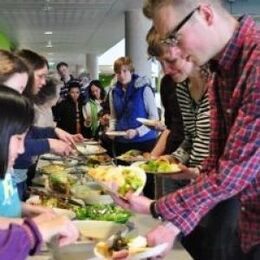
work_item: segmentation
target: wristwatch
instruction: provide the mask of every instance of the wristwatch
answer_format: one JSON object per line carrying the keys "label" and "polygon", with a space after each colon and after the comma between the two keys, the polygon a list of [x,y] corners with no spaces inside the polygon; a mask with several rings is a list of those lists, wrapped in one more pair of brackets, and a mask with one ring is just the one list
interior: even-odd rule
{"label": "wristwatch", "polygon": [[163,221],[165,220],[163,218],[162,215],[157,212],[156,211],[156,201],[153,201],[150,205],[150,212],[153,218]]}

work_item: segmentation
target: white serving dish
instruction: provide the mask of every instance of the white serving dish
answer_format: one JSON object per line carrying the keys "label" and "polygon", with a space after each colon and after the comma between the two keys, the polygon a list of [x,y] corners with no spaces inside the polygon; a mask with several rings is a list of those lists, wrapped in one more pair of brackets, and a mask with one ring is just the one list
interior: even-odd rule
{"label": "white serving dish", "polygon": [[125,225],[117,223],[110,221],[106,221],[86,220],[77,220],[72,222],[76,225],[80,232],[81,236],[85,237],[89,237],[95,239],[101,240],[105,240],[107,239],[114,234],[120,231],[122,231],[126,228]]}
{"label": "white serving dish", "polygon": [[[110,195],[106,194],[101,194],[102,188],[101,186],[94,182],[88,182],[85,184],[80,186],[73,189],[72,190],[73,196],[76,198],[82,199],[85,203],[90,204],[109,204],[113,203],[113,200]],[[86,187],[86,189],[83,188]]]}

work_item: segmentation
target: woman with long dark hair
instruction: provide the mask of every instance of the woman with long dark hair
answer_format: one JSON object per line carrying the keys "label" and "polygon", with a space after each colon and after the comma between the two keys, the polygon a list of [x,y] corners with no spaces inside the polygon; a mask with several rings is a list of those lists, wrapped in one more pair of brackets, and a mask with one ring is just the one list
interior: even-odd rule
{"label": "woman with long dark hair", "polygon": [[[25,145],[25,153],[17,158],[13,177],[18,186],[19,195],[22,200],[26,200],[26,194],[27,184],[31,185],[31,181],[34,176],[36,164],[35,163],[35,157],[50,151],[62,155],[68,155],[72,150],[71,143],[84,139],[81,135],[76,135],[74,136],[58,128],[50,127],[32,127],[26,136]],[[33,76],[31,80],[27,84],[26,88],[23,92],[24,95],[34,102],[35,102],[35,97],[45,85],[48,72],[48,62],[46,58],[31,50],[23,49],[16,54],[25,61]]]}
{"label": "woman with long dark hair", "polygon": [[68,93],[64,100],[57,104],[55,108],[55,117],[57,121],[57,127],[58,127],[66,131],[71,134],[80,134],[84,135],[84,127],[83,120],[84,122],[82,111],[82,97],[80,92],[81,86],[79,82],[80,81],[70,81],[68,84]]}
{"label": "woman with long dark hair", "polygon": [[100,115],[103,109],[102,105],[104,101],[106,94],[106,93],[102,84],[99,80],[92,80],[89,85],[88,88],[88,92],[89,100],[83,108],[83,113],[85,122],[84,122],[86,127],[87,137],[91,138],[92,137],[97,139],[100,126]]}
{"label": "woman with long dark hair", "polygon": [[[1,122],[0,127],[0,215],[17,216],[22,214],[22,205],[19,199],[16,185],[12,181],[11,174],[14,163],[18,155],[24,152],[24,142],[26,134],[32,124],[34,116],[33,108],[29,100],[23,97],[16,91],[6,86],[0,85],[0,118]],[[32,219],[21,219],[1,218],[0,243],[0,259],[25,259],[27,255],[34,254],[40,250],[43,240],[47,242],[55,235],[61,238],[60,243],[62,245],[75,241],[78,235],[78,232],[69,220],[62,217],[58,217],[50,214],[45,214]]]}

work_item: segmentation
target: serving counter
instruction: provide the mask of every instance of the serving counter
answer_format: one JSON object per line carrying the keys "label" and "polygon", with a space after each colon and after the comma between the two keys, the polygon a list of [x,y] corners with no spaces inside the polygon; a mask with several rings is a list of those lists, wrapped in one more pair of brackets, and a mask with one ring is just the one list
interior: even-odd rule
{"label": "serving counter", "polygon": [[[42,252],[37,256],[32,257],[28,257],[28,259],[33,260],[55,260],[53,259],[62,260],[72,260],[91,259],[95,259],[93,251],[95,245],[94,241],[86,243],[78,243],[62,248],[58,248],[53,245],[49,247],[44,247]],[[160,223],[159,221],[153,219],[149,216],[135,214],[130,218],[130,222],[134,223],[135,228],[136,228],[139,235],[145,235],[147,232]],[[181,246],[177,244],[177,248],[176,245],[173,251],[164,259],[171,260],[175,259],[178,260],[187,260],[191,259],[187,253],[183,250]],[[37,168],[40,168],[50,163],[51,161],[39,159]]]}
{"label": "serving counter", "polygon": [[[76,258],[79,256],[79,251],[81,251],[82,247],[77,248],[72,246],[63,252],[66,254],[62,254],[62,252],[52,252],[48,250],[49,251],[42,252],[40,256],[29,257],[28,260],[81,260],[80,258]],[[143,235],[145,234],[151,229],[160,223],[149,216],[142,215],[138,214],[137,214],[131,218],[131,223],[132,221],[135,225],[138,231],[138,233]],[[167,260],[192,260],[192,259],[189,255],[182,247],[179,243],[176,243],[176,244],[173,249],[170,253],[166,258],[163,259]],[[90,245],[83,246],[83,249],[83,250],[87,250],[86,251],[87,258],[84,258],[84,260],[94,258],[93,249],[94,244],[88,244]]]}

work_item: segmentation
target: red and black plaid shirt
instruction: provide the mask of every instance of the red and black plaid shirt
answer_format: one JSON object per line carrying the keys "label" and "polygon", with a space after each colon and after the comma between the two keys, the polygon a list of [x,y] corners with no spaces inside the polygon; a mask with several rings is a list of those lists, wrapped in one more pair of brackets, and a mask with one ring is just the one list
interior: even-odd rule
{"label": "red and black plaid shirt", "polygon": [[223,51],[219,60],[215,64],[211,84],[209,88],[209,95],[211,110],[211,133],[210,156],[203,164],[202,176],[192,185],[162,198],[156,204],[156,209],[165,218],[181,229],[184,234],[191,232],[205,214],[218,203],[229,198],[238,195],[241,201],[240,228],[242,248],[246,253],[255,245],[260,244],[260,54],[260,34],[250,16],[241,19],[239,28],[235,31],[232,38]]}

